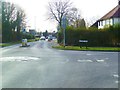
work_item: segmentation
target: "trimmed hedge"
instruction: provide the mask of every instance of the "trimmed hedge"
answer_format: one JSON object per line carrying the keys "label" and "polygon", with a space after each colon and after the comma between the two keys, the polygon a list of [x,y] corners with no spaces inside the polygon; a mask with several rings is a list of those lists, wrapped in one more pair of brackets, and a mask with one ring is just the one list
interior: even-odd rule
{"label": "trimmed hedge", "polygon": [[[118,46],[118,42],[120,45],[120,35],[119,37],[120,30],[120,26],[118,27],[112,27],[105,29],[89,28],[90,29],[83,28],[79,28],[67,27],[66,30],[66,45],[77,46],[79,46],[80,45],[79,40],[88,40],[88,46],[107,46],[105,47],[110,46]],[[61,43],[63,42],[63,32],[62,30],[58,32],[58,42]]]}
{"label": "trimmed hedge", "polygon": [[22,34],[22,38],[25,39],[23,38],[30,39],[36,39],[34,38],[36,37],[31,34]]}

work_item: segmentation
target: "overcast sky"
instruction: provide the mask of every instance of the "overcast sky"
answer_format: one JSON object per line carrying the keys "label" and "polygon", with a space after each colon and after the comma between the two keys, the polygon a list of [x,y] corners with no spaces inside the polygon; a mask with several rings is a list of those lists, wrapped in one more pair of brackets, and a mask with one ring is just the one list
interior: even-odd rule
{"label": "overcast sky", "polygon": [[[56,22],[47,20],[47,14],[46,16],[47,11],[47,7],[48,3],[49,2],[54,0],[8,0],[6,1],[10,1],[20,5],[25,11],[27,15],[27,21],[29,26],[31,26],[31,28],[35,28],[36,25],[37,31],[46,31],[44,30],[52,31],[56,30],[56,24],[57,26]],[[79,9],[83,18],[89,22],[91,22],[92,19],[100,18],[116,6],[117,6],[118,2],[118,0],[70,0],[73,4],[73,6]]]}

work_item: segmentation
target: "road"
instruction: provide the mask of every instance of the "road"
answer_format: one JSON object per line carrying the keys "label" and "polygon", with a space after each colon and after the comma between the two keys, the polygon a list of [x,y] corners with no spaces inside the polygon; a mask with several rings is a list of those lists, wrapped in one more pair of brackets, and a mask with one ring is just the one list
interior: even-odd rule
{"label": "road", "polygon": [[69,51],[53,49],[51,46],[54,45],[54,41],[50,42],[44,41],[39,41],[30,43],[30,47],[25,47],[19,48],[20,44],[9,47],[0,49],[2,50],[2,57],[0,57],[0,64],[2,67],[2,88],[118,88],[118,52],[109,52],[79,51],[75,51],[67,50]]}

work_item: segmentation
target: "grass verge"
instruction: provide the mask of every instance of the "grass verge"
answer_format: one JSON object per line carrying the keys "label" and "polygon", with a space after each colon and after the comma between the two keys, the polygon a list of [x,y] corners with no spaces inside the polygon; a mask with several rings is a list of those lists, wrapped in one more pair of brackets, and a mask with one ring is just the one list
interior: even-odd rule
{"label": "grass verge", "polygon": [[118,51],[116,52],[120,51],[120,48],[118,47],[86,47],[88,48],[84,47],[80,48],[79,46],[64,46],[66,47],[62,46],[54,46],[52,47],[56,49],[67,50],[71,50],[84,51]]}
{"label": "grass verge", "polygon": [[[1,43],[0,46],[1,47],[5,47],[13,45],[23,43],[20,41],[18,41],[16,42],[5,43]],[[31,42],[37,41],[34,39],[29,39],[26,41]]]}
{"label": "grass verge", "polygon": [[2,43],[1,42],[0,47],[5,47],[17,44],[22,43],[19,41],[15,42],[6,43]]}

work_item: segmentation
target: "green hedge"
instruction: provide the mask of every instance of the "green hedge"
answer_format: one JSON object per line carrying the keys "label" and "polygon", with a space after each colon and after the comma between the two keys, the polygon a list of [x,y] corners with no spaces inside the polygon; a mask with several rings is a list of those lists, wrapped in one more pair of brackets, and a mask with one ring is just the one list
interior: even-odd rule
{"label": "green hedge", "polygon": [[[90,29],[83,28],[79,28],[67,27],[66,30],[66,45],[70,45],[74,46],[72,45],[76,46],[80,45],[79,40],[88,40],[88,46],[118,46],[118,43],[120,43],[120,35],[119,37],[120,30],[120,26],[116,27],[112,27],[104,29],[100,29],[102,30],[95,28],[88,28]],[[63,42],[63,32],[62,30],[58,32],[58,42],[61,43]]]}
{"label": "green hedge", "polygon": [[23,40],[24,38],[29,39],[35,39],[35,36],[34,36],[30,34],[23,34],[22,36]]}

